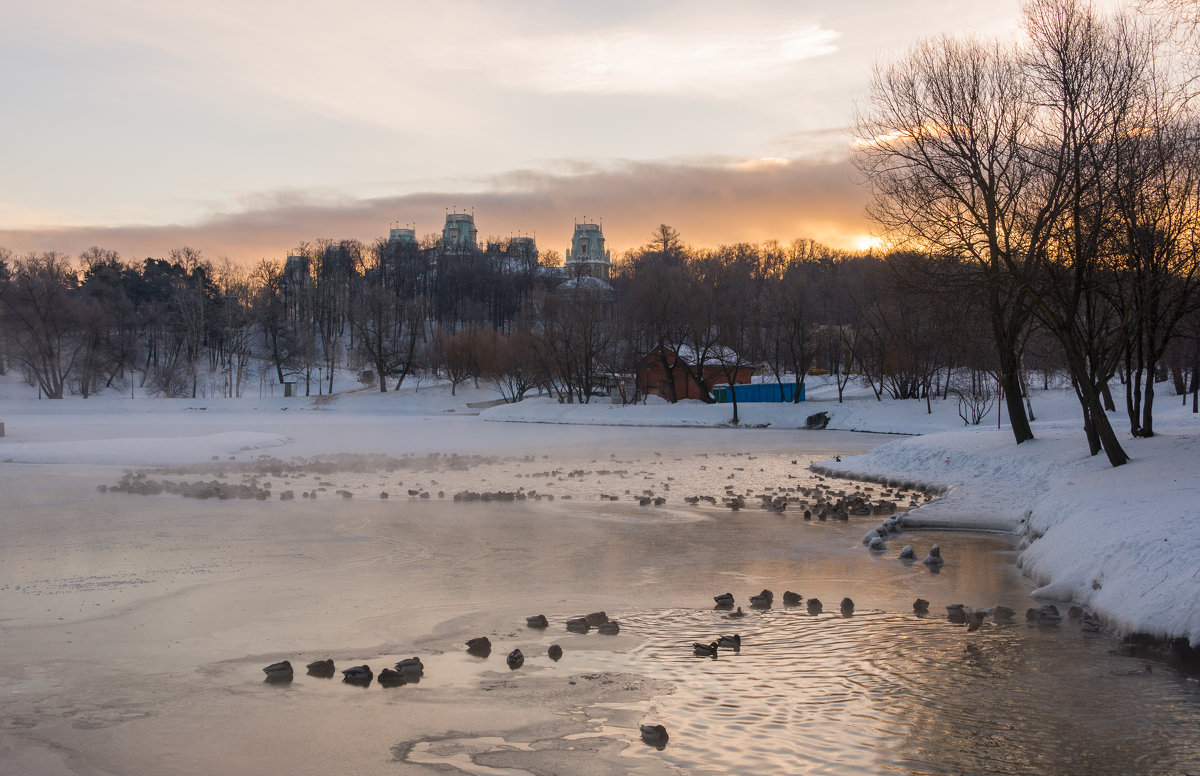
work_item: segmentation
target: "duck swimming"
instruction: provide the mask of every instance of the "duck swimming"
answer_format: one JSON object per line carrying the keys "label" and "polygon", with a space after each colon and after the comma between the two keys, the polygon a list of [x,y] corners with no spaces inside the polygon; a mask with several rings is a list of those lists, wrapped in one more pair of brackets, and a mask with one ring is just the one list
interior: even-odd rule
{"label": "duck swimming", "polygon": [[547,654],[550,659],[557,662],[562,657],[563,653],[562,646],[554,644],[547,648]]}
{"label": "duck swimming", "polygon": [[566,626],[567,630],[573,632],[586,633],[591,627],[586,618],[575,618],[567,621]]}
{"label": "duck swimming", "polygon": [[913,609],[916,614],[924,614],[928,613],[929,607],[929,603],[926,599],[918,598],[914,602]]}
{"label": "duck swimming", "polygon": [[332,677],[335,669],[333,659],[327,659],[325,660],[320,660],[310,663],[306,666],[308,675],[326,678]]}
{"label": "duck swimming", "polygon": [[345,682],[360,684],[368,684],[372,681],[374,674],[368,665],[363,665],[342,670]]}
{"label": "duck swimming", "polygon": [[423,674],[423,664],[420,658],[415,656],[411,658],[403,659],[395,664],[395,670],[401,673],[408,674]]}
{"label": "duck swimming", "polygon": [[490,654],[492,646],[489,638],[485,636],[469,639],[466,643],[467,651],[472,654],[485,657]]}
{"label": "duck swimming", "polygon": [[266,681],[274,683],[290,682],[293,678],[293,669],[289,661],[285,660],[280,662],[274,663],[263,668],[263,670],[266,675]]}
{"label": "duck swimming", "polygon": [[406,683],[405,676],[400,672],[392,669],[384,668],[380,673],[377,678],[378,683],[382,686],[389,687],[402,685]]}
{"label": "duck swimming", "polygon": [[939,545],[936,544],[931,546],[928,554],[923,561],[923,564],[931,568],[938,568],[945,564],[945,560],[942,558]]}
{"label": "duck swimming", "polygon": [[600,634],[609,635],[617,635],[620,631],[620,627],[618,622],[610,620],[599,625],[597,629]]}
{"label": "duck swimming", "polygon": [[534,628],[547,628],[549,624],[547,618],[542,614],[538,614],[538,615],[527,617],[526,620],[527,627]]}
{"label": "duck swimming", "polygon": [[515,649],[507,656],[506,661],[510,669],[514,670],[521,667],[524,661],[524,656],[520,649]]}
{"label": "duck swimming", "polygon": [[665,727],[660,724],[651,725],[644,724],[639,727],[641,737],[646,743],[657,746],[661,748],[668,742],[669,736]]}
{"label": "duck swimming", "polygon": [[737,607],[737,609],[733,612],[729,613],[726,617],[732,619],[742,618],[745,617],[745,613],[741,607]]}
{"label": "duck swimming", "polygon": [[717,607],[732,607],[735,602],[734,596],[730,593],[727,592],[713,597]]}
{"label": "duck swimming", "polygon": [[842,599],[840,606],[840,610],[843,617],[849,617],[853,615],[855,607],[853,600],[848,597]]}
{"label": "duck swimming", "polygon": [[769,608],[773,602],[773,593],[768,589],[763,589],[760,594],[750,596],[750,603],[752,607],[761,608]]}
{"label": "duck swimming", "polygon": [[814,616],[822,613],[823,607],[822,602],[816,598],[809,598],[807,602],[807,610],[809,614]]}
{"label": "duck swimming", "polygon": [[706,645],[698,642],[693,643],[693,651],[696,656],[712,657],[716,657],[718,653],[718,642],[714,641]]}
{"label": "duck swimming", "polygon": [[740,650],[741,639],[739,634],[735,634],[731,636],[722,635],[718,638],[717,643],[719,647],[727,648],[736,650]]}

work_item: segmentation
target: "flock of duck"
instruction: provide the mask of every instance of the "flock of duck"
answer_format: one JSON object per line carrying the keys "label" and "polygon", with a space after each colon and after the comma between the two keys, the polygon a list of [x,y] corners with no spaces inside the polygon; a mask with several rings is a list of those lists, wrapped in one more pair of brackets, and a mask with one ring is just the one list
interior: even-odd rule
{"label": "flock of duck", "polygon": [[[368,665],[355,666],[341,671],[344,683],[365,686],[376,680],[383,687],[393,687],[419,682],[424,673],[424,664],[419,656],[400,660],[391,668],[383,668],[377,676]],[[566,630],[575,633],[586,633],[594,627],[599,634],[617,635],[621,628],[617,621],[609,619],[605,612],[599,611],[566,621]],[[285,660],[267,665],[262,669],[266,676],[266,682],[283,684],[292,682],[296,672],[290,661]],[[468,639],[465,643],[467,653],[477,657],[488,658],[492,651],[492,642],[486,635]],[[306,669],[308,675],[320,678],[332,678],[335,673],[334,660],[328,658],[307,664]],[[507,653],[506,663],[510,669],[516,670],[524,664],[525,656],[519,648]],[[549,627],[549,620],[542,614],[526,617],[527,628],[544,629]],[[556,662],[561,659],[563,652],[561,645],[553,644],[547,648],[547,657]]]}
{"label": "flock of duck", "polygon": [[[419,682],[426,669],[420,657],[414,656],[399,661],[375,674],[369,665],[352,666],[341,671],[344,683],[366,687],[373,681],[386,688]],[[946,607],[948,620],[955,624],[965,624],[969,632],[976,631],[989,616],[999,624],[1012,622],[1017,614],[1013,609],[1000,605],[984,608],[951,603]],[[601,611],[565,620],[566,630],[575,633],[585,633],[594,628],[600,633],[615,634],[620,632],[620,624]],[[692,643],[692,654],[697,657],[717,658],[721,650],[740,652],[742,645],[740,633],[720,636],[710,643],[696,642]],[[1030,625],[1055,626],[1063,619],[1060,611],[1054,604],[1027,609],[1026,620]],[[639,726],[642,741],[661,749],[669,742],[669,733],[661,723],[647,723]],[[782,601],[786,607],[805,605],[810,616],[823,614],[824,604],[816,597],[806,598],[791,590],[783,592]],[[295,675],[291,661],[285,660],[263,667],[267,683],[290,683]],[[746,616],[731,592],[714,595],[715,609],[728,611],[727,618],[736,619]],[[1099,631],[1103,625],[1090,613],[1073,604],[1066,615],[1073,620],[1080,620],[1082,630]],[[471,655],[485,658],[491,655],[493,644],[486,635],[465,641],[466,651]],[[336,671],[334,661],[328,658],[308,663],[306,669],[308,675],[321,678],[332,678]],[[765,589],[748,597],[750,607],[761,610],[772,608],[775,598],[771,590]],[[520,669],[526,658],[518,647],[507,654],[506,663],[511,670]],[[526,617],[526,627],[545,630],[550,621],[542,614]],[[839,604],[842,617],[851,617],[855,611],[855,602],[846,596]],[[913,603],[913,612],[920,616],[929,615],[929,601],[918,597]],[[556,663],[564,653],[561,645],[553,644],[547,648],[547,656]],[[939,559],[938,546],[934,545],[929,553]]]}

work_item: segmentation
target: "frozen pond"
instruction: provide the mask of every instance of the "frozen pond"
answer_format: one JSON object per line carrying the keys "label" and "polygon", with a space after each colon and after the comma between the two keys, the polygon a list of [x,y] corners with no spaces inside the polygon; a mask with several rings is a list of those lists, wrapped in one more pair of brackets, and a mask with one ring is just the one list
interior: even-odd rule
{"label": "frozen pond", "polygon": [[[1025,625],[1030,586],[1015,567],[1012,537],[984,533],[914,532],[890,539],[886,553],[870,554],[859,540],[883,515],[821,516],[813,494],[856,487],[810,476],[808,461],[878,444],[880,437],[765,432],[539,429],[484,423],[474,442],[412,423],[415,443],[372,458],[318,445],[144,471],[160,495],[96,491],[122,482],[122,469],[76,465],[0,467],[7,507],[0,518],[0,679],[4,694],[0,773],[324,774],[328,772],[422,774],[822,773],[995,774],[1195,773],[1200,764],[1200,686],[1167,665],[1114,654],[1117,643],[1064,617],[1055,628]],[[262,666],[285,658],[298,665],[331,656],[339,669],[367,663],[377,671],[413,654],[427,666],[419,684],[357,687],[298,673],[288,685],[264,684]],[[1014,624],[985,623],[974,633],[946,619],[952,603],[1015,608]],[[621,624],[620,635],[567,633],[565,620],[601,609]],[[949,563],[940,573],[895,559],[904,543],[921,555],[939,543]],[[182,497],[184,482],[195,496],[217,486],[271,491],[265,500]],[[742,648],[696,658],[690,645],[740,633]],[[642,722],[662,722],[672,736],[662,750],[639,741]],[[825,602],[820,615],[781,604],[785,589]],[[907,506],[914,494],[862,486],[863,496]],[[745,610],[743,619],[713,608],[713,596],[729,590]],[[464,641],[487,635],[495,647],[486,659],[465,653]],[[766,587],[776,592],[771,609],[750,609],[748,597]],[[525,617],[541,612],[551,621],[546,631],[525,628]],[[508,670],[504,657],[516,647],[527,657],[520,670]],[[911,612],[918,595],[932,604],[925,618]],[[838,612],[843,596],[855,600],[853,616]],[[562,645],[562,660],[547,657],[550,644]],[[377,431],[363,427],[363,450]]]}

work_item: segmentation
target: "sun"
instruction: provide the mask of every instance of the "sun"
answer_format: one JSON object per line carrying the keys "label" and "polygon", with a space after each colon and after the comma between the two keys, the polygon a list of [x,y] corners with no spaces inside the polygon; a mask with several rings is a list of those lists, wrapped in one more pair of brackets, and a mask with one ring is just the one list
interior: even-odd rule
{"label": "sun", "polygon": [[854,240],[855,249],[859,251],[873,251],[882,245],[882,239],[871,235],[863,234],[855,237]]}

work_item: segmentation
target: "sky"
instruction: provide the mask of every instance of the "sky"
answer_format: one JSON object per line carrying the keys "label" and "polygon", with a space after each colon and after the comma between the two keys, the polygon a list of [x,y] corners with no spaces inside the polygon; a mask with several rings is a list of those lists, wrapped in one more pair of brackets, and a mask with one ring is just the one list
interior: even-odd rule
{"label": "sky", "polygon": [[96,244],[136,260],[188,245],[211,257],[248,263],[281,258],[301,243],[322,238],[375,240],[395,225],[414,227],[419,236],[441,231],[447,209],[473,210],[480,238],[534,234],[541,250],[565,250],[575,221],[600,221],[613,254],[645,244],[658,223],[670,224],[693,246],[804,237],[849,250],[871,245],[871,226],[863,212],[867,197],[849,161],[852,116],[865,97],[872,64],[889,62],[922,38],[944,33],[1010,37],[1018,27],[1018,0],[770,0],[743,2],[607,0],[413,2],[409,0],[262,1],[59,0],[8,4],[0,31],[0,145],[0,245],[15,252],[59,250],[73,255]]}

